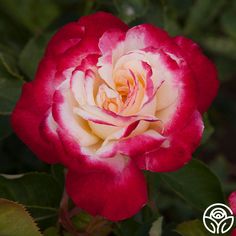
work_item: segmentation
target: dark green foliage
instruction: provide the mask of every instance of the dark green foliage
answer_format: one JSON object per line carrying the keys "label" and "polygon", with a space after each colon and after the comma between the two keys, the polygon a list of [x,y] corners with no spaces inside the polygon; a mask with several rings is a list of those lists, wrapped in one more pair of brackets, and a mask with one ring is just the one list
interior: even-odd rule
{"label": "dark green foliage", "polygon": [[[86,0],[0,0],[0,173],[6,175],[0,175],[0,198],[4,198],[23,204],[33,217],[45,235],[58,235],[71,236],[58,226],[59,207],[64,187],[64,169],[61,165],[49,166],[39,161],[29,149],[13,134],[10,124],[10,116],[13,108],[20,95],[23,82],[33,80],[39,62],[44,52],[47,43],[52,34],[61,26],[82,16],[101,10],[113,13],[131,26],[143,23],[151,23],[168,31],[171,36],[184,35],[193,39],[202,47],[204,52],[214,61],[218,69],[221,85],[218,97],[205,117],[205,131],[201,145],[195,154],[196,158],[201,159],[205,164],[195,159],[179,171],[171,173],[154,174],[145,172],[149,187],[149,204],[135,216],[129,219],[109,226],[109,235],[126,236],[148,236],[149,229],[153,226],[157,233],[162,229],[162,236],[176,236],[181,235],[208,236],[201,223],[202,212],[209,204],[217,202],[224,202],[229,193],[236,189],[235,155],[236,117],[236,0]],[[77,225],[86,227],[91,218],[81,213],[73,218]],[[27,222],[31,220],[21,207],[17,205]],[[163,216],[163,223],[161,223],[160,216]],[[152,223],[159,219],[158,223]],[[106,236],[102,232],[100,236]]]}

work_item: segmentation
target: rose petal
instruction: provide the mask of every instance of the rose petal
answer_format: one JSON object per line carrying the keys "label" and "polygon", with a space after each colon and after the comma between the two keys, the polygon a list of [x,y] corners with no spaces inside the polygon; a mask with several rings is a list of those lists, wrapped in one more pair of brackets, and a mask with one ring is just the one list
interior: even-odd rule
{"label": "rose petal", "polygon": [[112,221],[119,221],[130,217],[139,211],[145,204],[147,200],[147,190],[144,176],[133,163],[128,161],[128,164],[118,171],[104,167],[102,171],[88,171],[87,173],[73,172],[69,170],[66,180],[66,188],[68,193],[76,205],[93,215],[100,215]]}
{"label": "rose petal", "polygon": [[45,142],[41,137],[39,129],[41,121],[43,118],[44,114],[37,106],[37,105],[41,99],[36,96],[35,89],[32,82],[24,84],[21,97],[16,106],[12,114],[11,119],[12,126],[14,130],[19,137],[40,159],[48,163],[57,163],[59,158],[57,150],[54,150],[53,146],[49,143]]}
{"label": "rose petal", "polygon": [[165,172],[174,171],[178,169],[188,162],[191,158],[192,153],[200,143],[201,138],[203,130],[203,124],[202,119],[200,114],[196,111],[192,116],[189,123],[182,129],[179,130],[168,137],[166,137],[166,141],[162,143],[162,145],[156,149],[146,153],[136,158],[138,166],[142,169],[148,170],[156,172]]}
{"label": "rose petal", "polygon": [[182,49],[183,54],[185,57],[187,62],[193,71],[194,73],[195,79],[197,83],[198,93],[198,108],[201,113],[205,112],[211,104],[217,93],[219,85],[219,81],[217,79],[217,73],[215,65],[204,55],[202,54],[201,50],[196,43],[182,36],[179,36],[174,38],[175,43]]}
{"label": "rose petal", "polygon": [[63,129],[65,133],[64,135],[66,135],[73,136],[76,141],[83,146],[89,146],[94,144],[98,142],[99,138],[92,134],[92,133],[89,127],[86,123],[85,121],[78,117],[73,113],[73,107],[74,103],[73,98],[70,93],[69,86],[69,81],[65,81],[54,94],[54,102],[52,106],[52,114],[54,119],[58,125],[59,126]]}

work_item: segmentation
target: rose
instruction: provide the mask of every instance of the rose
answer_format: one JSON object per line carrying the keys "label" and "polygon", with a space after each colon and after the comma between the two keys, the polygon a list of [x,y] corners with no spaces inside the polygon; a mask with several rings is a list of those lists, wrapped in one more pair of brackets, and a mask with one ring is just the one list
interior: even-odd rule
{"label": "rose", "polygon": [[203,127],[201,113],[207,110],[216,94],[218,86],[215,67],[202,53],[198,46],[190,40],[183,37],[172,38],[164,31],[149,24],[145,24],[130,28],[115,17],[107,13],[99,13],[84,17],[77,22],[67,24],[55,34],[49,43],[44,56],[38,68],[35,80],[24,85],[21,98],[17,104],[12,116],[13,128],[18,135],[40,159],[48,163],[63,163],[68,169],[66,184],[67,192],[77,205],[92,214],[99,214],[111,220],[120,220],[132,216],[147,202],[147,193],[145,180],[141,170],[147,170],[159,172],[168,171],[173,171],[181,167],[189,161],[192,153],[199,144],[202,135]]}

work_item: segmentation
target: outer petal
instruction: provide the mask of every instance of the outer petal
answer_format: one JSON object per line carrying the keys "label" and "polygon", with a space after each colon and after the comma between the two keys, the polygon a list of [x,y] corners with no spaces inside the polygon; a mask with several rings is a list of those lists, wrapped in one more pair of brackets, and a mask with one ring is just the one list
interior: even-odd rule
{"label": "outer petal", "polygon": [[174,171],[178,169],[188,162],[191,158],[192,153],[200,143],[201,138],[203,130],[203,124],[202,119],[200,114],[196,111],[193,115],[189,123],[186,127],[174,133],[170,136],[166,138],[168,139],[159,148],[150,152],[146,152],[145,154],[135,158],[140,168],[156,172],[165,172]]}
{"label": "outer petal", "polygon": [[189,39],[180,36],[174,38],[175,43],[181,48],[183,52],[182,52],[186,59],[194,74],[195,78],[197,82],[198,92],[198,108],[201,113],[205,112],[208,108],[212,102],[216,95],[219,86],[219,82],[217,79],[217,72],[215,67],[213,63],[204,55],[202,53],[198,45]]}
{"label": "outer petal", "polygon": [[126,53],[128,51],[146,48],[148,47],[159,48],[159,49],[165,46],[165,42],[170,41],[170,38],[168,34],[163,30],[150,24],[143,24],[134,27],[128,30],[126,35],[125,44],[125,49]]}
{"label": "outer petal", "polygon": [[105,31],[113,29],[119,29],[123,31],[127,31],[128,30],[128,26],[125,24],[118,18],[109,13],[103,12],[97,12],[97,13],[86,16],[80,18],[78,22],[80,25],[84,27],[85,31],[85,35],[89,35],[95,37],[100,38]]}
{"label": "outer petal", "polygon": [[26,83],[23,88],[22,95],[13,112],[11,119],[13,128],[16,133],[27,146],[42,160],[48,163],[54,163],[58,162],[58,155],[57,151],[53,149],[53,146],[43,140],[40,134],[39,128],[42,120],[45,114],[38,108],[36,104],[38,103],[41,98],[37,98],[33,84],[34,83]]}
{"label": "outer petal", "polygon": [[147,200],[147,190],[144,176],[132,162],[130,162],[120,171],[116,171],[104,167],[104,170],[82,173],[69,171],[67,175],[66,184],[66,188],[68,193],[76,205],[87,211],[93,215],[100,215],[110,220],[115,221],[122,220],[130,217],[137,213],[145,204]]}
{"label": "outer petal", "polygon": [[236,215],[236,191],[234,192],[232,192],[229,197],[228,199],[229,205],[231,209],[232,210],[234,215]]}
{"label": "outer petal", "polygon": [[48,45],[46,52],[47,56],[54,56],[54,57],[58,56],[63,53],[67,50],[75,45],[80,41],[83,36],[84,32],[84,28],[76,22],[72,22],[68,24],[67,24],[57,31],[55,35],[53,36]]}
{"label": "outer petal", "polygon": [[[159,64],[166,66],[161,68],[161,73],[166,74],[166,78],[163,83],[157,91],[156,95],[157,103],[157,110],[156,115],[163,123],[164,131],[163,131],[165,135],[170,135],[177,130],[183,128],[189,121],[192,115],[197,107],[197,101],[196,84],[190,69],[186,62],[181,55],[179,48],[172,44],[167,44],[165,50],[161,50],[160,54],[162,62]],[[167,106],[164,106],[162,99],[168,101],[168,93],[173,94],[173,102]],[[169,76],[167,75],[169,72]],[[160,103],[157,101],[161,101]]]}
{"label": "outer petal", "polygon": [[[102,34],[109,29],[115,28],[126,31],[129,27],[116,17],[111,14],[103,12],[97,12],[99,13],[92,14],[88,16],[81,17],[78,22],[73,22],[69,23],[64,26],[53,36],[48,45],[47,52],[47,56],[58,56],[63,53],[70,48],[74,46],[79,43],[81,39],[88,36],[92,36],[94,38],[98,41]],[[96,27],[94,23],[94,22],[96,22]]]}

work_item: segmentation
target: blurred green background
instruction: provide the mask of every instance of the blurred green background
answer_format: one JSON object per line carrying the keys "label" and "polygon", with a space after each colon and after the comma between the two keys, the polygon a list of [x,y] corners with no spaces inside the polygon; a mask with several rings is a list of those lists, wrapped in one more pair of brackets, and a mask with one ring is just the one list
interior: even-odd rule
{"label": "blurred green background", "polygon": [[[34,155],[16,136],[11,130],[9,119],[12,110],[21,92],[21,87],[24,81],[29,81],[33,79],[39,61],[43,54],[46,45],[51,35],[61,26],[82,16],[98,11],[106,11],[114,14],[131,26],[143,23],[150,23],[163,28],[172,36],[181,35],[187,36],[197,42],[202,47],[204,52],[213,60],[217,67],[219,73],[220,87],[219,93],[214,103],[208,113],[204,118],[206,127],[202,143],[194,156],[207,164],[211,171],[217,175],[220,180],[224,192],[226,196],[232,191],[236,189],[236,78],[236,0],[0,0],[0,173],[9,174],[17,174],[37,171],[58,177],[62,183],[62,166],[52,167],[41,162]],[[152,184],[157,201],[158,208],[157,215],[163,215],[166,229],[165,235],[177,235],[169,230],[179,223],[188,220],[199,218],[200,213],[187,204],[162,183],[159,176],[154,175],[150,176],[147,172],[147,178]],[[147,207],[141,213],[146,224],[140,221],[140,216],[115,226],[114,232],[109,234],[129,236],[136,235],[146,235],[156,215]],[[43,230],[56,223],[55,213],[52,217],[37,221]],[[0,197],[8,195],[1,190],[6,187],[6,182],[0,181]]]}

